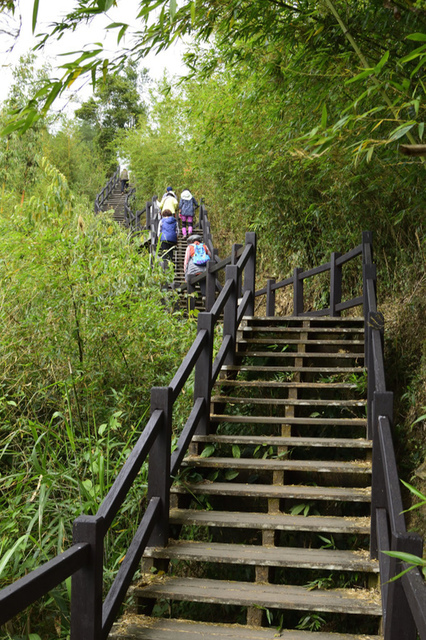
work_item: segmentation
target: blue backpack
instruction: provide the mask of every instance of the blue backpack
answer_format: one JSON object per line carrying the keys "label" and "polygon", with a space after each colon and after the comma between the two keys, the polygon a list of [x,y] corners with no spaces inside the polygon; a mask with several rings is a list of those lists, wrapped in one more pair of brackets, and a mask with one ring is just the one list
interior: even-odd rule
{"label": "blue backpack", "polygon": [[198,266],[205,265],[210,259],[209,255],[207,253],[203,244],[194,244],[193,246],[194,248],[193,263]]}

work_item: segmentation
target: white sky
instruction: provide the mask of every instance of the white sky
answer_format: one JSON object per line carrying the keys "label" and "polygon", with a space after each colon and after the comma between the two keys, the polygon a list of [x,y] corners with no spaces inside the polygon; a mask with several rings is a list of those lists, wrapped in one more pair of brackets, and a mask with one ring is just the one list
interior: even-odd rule
{"label": "white sky", "polygon": [[[41,64],[47,60],[54,68],[68,59],[58,55],[70,51],[76,51],[95,42],[102,42],[106,53],[106,57],[112,57],[117,48],[116,41],[118,29],[105,30],[105,26],[111,22],[123,22],[140,27],[135,19],[138,0],[117,0],[118,6],[110,9],[107,14],[98,16],[88,25],[82,25],[73,33],[68,33],[58,42],[53,42],[46,46],[43,54],[36,52]],[[37,40],[32,34],[32,16],[34,0],[19,0],[19,9],[15,14],[15,24],[19,23],[19,19],[22,15],[22,24],[20,36],[11,52],[4,52],[9,44],[3,35],[0,47],[1,83],[0,92],[0,103],[6,98],[9,90],[12,79],[11,69],[18,61],[20,56],[28,52]],[[145,59],[143,66],[148,68],[150,77],[156,80],[161,78],[165,70],[171,75],[183,74],[185,68],[181,59],[181,55],[184,49],[184,44],[178,42],[174,47],[157,55],[151,54]],[[77,0],[39,0],[38,20],[35,33],[46,32],[51,22],[57,22],[77,4]],[[90,82],[79,93],[79,100],[85,100],[91,93]],[[126,44],[125,36],[120,44]],[[62,76],[62,71],[57,74]]]}

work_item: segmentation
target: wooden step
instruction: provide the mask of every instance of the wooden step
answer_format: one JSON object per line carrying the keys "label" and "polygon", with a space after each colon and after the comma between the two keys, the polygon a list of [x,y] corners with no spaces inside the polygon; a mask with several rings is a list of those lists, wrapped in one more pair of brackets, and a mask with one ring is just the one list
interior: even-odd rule
{"label": "wooden step", "polygon": [[109,636],[109,640],[277,640],[277,637],[281,640],[382,640],[381,636],[350,634],[339,634],[324,632],[311,632],[295,630],[280,630],[278,634],[276,627],[264,628],[259,627],[255,628],[242,625],[198,622],[175,619],[153,618],[146,616],[139,616],[133,615],[115,624]]}
{"label": "wooden step", "polygon": [[335,549],[324,549],[293,547],[280,547],[257,545],[235,544],[227,544],[211,542],[198,542],[183,540],[175,541],[170,539],[166,548],[146,548],[145,557],[216,563],[233,564],[241,564],[255,566],[284,567],[288,568],[370,572],[371,573],[379,573],[379,565],[378,560],[371,560],[368,551],[343,551]]}
{"label": "wooden step", "polygon": [[328,333],[332,334],[341,333],[348,334],[346,333],[364,334],[364,329],[357,327],[313,327],[312,326],[306,327],[298,327],[294,326],[290,327],[268,326],[262,326],[247,326],[240,329],[245,333],[254,333],[256,332],[269,333]]}
{"label": "wooden step", "polygon": [[165,577],[163,576],[154,580],[146,586],[142,584],[134,589],[134,594],[139,598],[179,600],[242,606],[254,606],[268,608],[315,611],[380,616],[382,612],[380,595],[378,591],[363,589],[347,589],[311,590],[298,586],[267,584],[191,578]]}
{"label": "wooden step", "polygon": [[256,321],[265,322],[269,323],[286,321],[305,322],[313,322],[342,323],[363,323],[364,321],[363,316],[359,315],[353,316],[325,316],[317,317],[302,314],[295,316],[296,315],[270,316],[246,316],[246,319],[251,322]]}
{"label": "wooden step", "polygon": [[215,414],[211,414],[210,421],[215,423],[219,422],[232,423],[257,424],[272,424],[305,425],[319,425],[324,426],[328,425],[339,426],[366,426],[366,419],[356,418],[331,418],[285,417],[257,416],[235,415]]}
{"label": "wooden step", "polygon": [[230,371],[234,371],[272,373],[298,372],[303,373],[318,373],[324,375],[332,375],[352,373],[362,373],[365,371],[364,367],[359,366],[337,367],[326,366],[320,367],[300,366],[292,366],[284,363],[280,366],[265,366],[243,365],[224,365],[221,370],[225,372]]}
{"label": "wooden step", "polygon": [[333,345],[349,347],[353,345],[357,345],[364,346],[364,340],[352,340],[330,339],[327,340],[323,339],[319,340],[309,339],[298,339],[276,338],[277,339],[269,338],[249,338],[247,339],[238,339],[238,345],[267,344],[272,345],[281,344],[285,345],[290,344],[303,344],[315,346],[319,346],[324,345],[328,346]]}
{"label": "wooden step", "polygon": [[347,353],[333,352],[335,353],[313,352],[265,351],[237,350],[237,355],[253,358],[266,358],[283,359],[287,358],[314,359],[332,359],[336,360],[347,359],[364,359],[364,353]]}
{"label": "wooden step", "polygon": [[194,442],[223,444],[279,446],[298,447],[314,447],[349,448],[372,449],[372,441],[361,438],[357,439],[345,438],[322,438],[294,436],[253,436],[231,435],[218,435],[214,434],[207,436],[196,435],[192,437]]}
{"label": "wooden step", "polygon": [[222,386],[249,387],[280,388],[307,390],[313,389],[320,390],[355,390],[359,387],[353,383],[337,382],[281,382],[270,380],[258,380],[252,381],[238,380],[234,380],[227,378],[220,378],[215,381],[215,386]]}
{"label": "wooden step", "polygon": [[205,482],[173,484],[170,492],[177,494],[210,495],[221,495],[225,496],[306,500],[314,500],[344,502],[370,502],[371,496],[371,487],[332,487],[320,486],[257,484],[245,484],[233,482]]}
{"label": "wooden step", "polygon": [[291,515],[282,513],[276,514],[271,514],[255,512],[237,512],[227,511],[184,509],[171,509],[170,514],[170,524],[207,526],[211,527],[283,531],[296,531],[370,535],[370,517],[352,517],[348,518],[333,516],[315,516]]}
{"label": "wooden step", "polygon": [[338,407],[365,407],[367,402],[366,400],[347,400],[335,399],[331,400],[309,399],[266,398],[239,397],[224,395],[220,395],[218,396],[212,396],[210,400],[214,403],[247,404],[252,404],[274,406],[315,406]]}
{"label": "wooden step", "polygon": [[347,473],[359,475],[371,474],[371,463],[366,461],[353,461],[349,462],[331,461],[305,460],[294,460],[267,458],[249,458],[215,457],[187,456],[182,462],[182,466],[187,467],[212,468],[235,469],[235,470],[250,469],[257,471],[293,471],[323,473],[337,473],[342,474]]}

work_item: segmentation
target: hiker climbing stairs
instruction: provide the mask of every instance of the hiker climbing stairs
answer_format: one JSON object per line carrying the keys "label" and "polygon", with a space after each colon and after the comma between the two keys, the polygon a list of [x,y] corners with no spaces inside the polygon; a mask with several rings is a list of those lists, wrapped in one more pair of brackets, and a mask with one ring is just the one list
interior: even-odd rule
{"label": "hiker climbing stairs", "polygon": [[166,548],[147,548],[143,562],[144,575],[133,591],[139,613],[117,623],[110,637],[115,639],[236,638],[271,639],[278,635],[285,640],[347,640],[380,638],[382,609],[378,585],[379,562],[369,558],[371,479],[371,443],[366,437],[364,347],[364,327],[362,318],[249,317],[239,326],[236,363],[223,366],[212,393],[209,435],[195,435],[173,486],[170,516],[171,536]]}

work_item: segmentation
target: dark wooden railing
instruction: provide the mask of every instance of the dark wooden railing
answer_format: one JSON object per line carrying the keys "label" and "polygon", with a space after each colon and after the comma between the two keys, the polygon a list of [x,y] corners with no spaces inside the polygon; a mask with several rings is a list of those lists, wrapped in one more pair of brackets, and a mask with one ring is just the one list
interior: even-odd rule
{"label": "dark wooden railing", "polygon": [[388,551],[409,553],[416,556],[422,557],[422,539],[416,534],[407,532],[392,437],[393,415],[393,393],[386,389],[383,343],[384,323],[383,315],[377,311],[376,286],[376,268],[373,262],[371,238],[366,244],[363,256],[364,304],[366,359],[366,365],[368,372],[368,396],[367,403],[368,437],[373,440],[371,534],[371,556],[379,559],[380,567],[384,636],[386,640],[415,640],[418,636],[422,640],[426,639],[426,585],[418,567],[412,568],[399,579],[393,579],[410,566],[406,563],[382,553]]}
{"label": "dark wooden railing", "polygon": [[[225,274],[225,284],[211,311],[199,313],[198,317],[197,336],[172,381],[167,387],[154,387],[151,391],[151,416],[137,443],[96,514],[92,516],[82,515],[73,522],[73,547],[0,592],[0,626],[72,575],[71,602],[71,640],[105,640],[110,630],[147,545],[166,545],[168,538],[168,524],[171,481],[177,471],[194,433],[209,433],[210,400],[212,387],[219,373],[222,363],[234,362],[237,327],[245,311],[252,316],[254,311],[256,238],[254,233],[247,233],[245,246],[236,264],[227,264]],[[119,512],[148,455],[148,505],[109,592],[102,602],[104,540],[114,519]],[[171,450],[173,407],[192,371],[195,371],[194,400],[193,407],[172,455]],[[213,360],[215,326],[223,314],[223,339],[217,355]],[[244,293],[240,299],[240,287]]]}
{"label": "dark wooden railing", "polygon": [[[266,295],[266,316],[275,316],[276,291],[288,287],[293,287],[293,315],[316,316],[340,316],[343,311],[363,304],[363,296],[358,297],[342,302],[342,269],[344,265],[365,252],[365,245],[372,242],[370,232],[364,232],[361,244],[343,255],[338,252],[332,252],[329,262],[304,272],[299,266],[294,269],[292,276],[278,282],[273,279],[268,279],[265,287],[255,292],[256,297]],[[328,307],[318,310],[304,311],[304,280],[329,271],[329,294],[330,302]]]}
{"label": "dark wooden railing", "polygon": [[104,188],[96,195],[95,201],[94,210],[96,214],[102,211],[103,206],[119,182],[120,180],[120,167],[118,166],[114,174],[108,181]]}
{"label": "dark wooden railing", "polygon": [[134,188],[129,189],[127,193],[125,198],[124,209],[124,213],[125,225],[130,231],[132,235],[137,234],[142,230],[141,220],[144,218],[145,209],[141,210],[136,210],[136,188],[132,187]]}
{"label": "dark wooden railing", "polygon": [[[232,364],[235,359],[236,333],[243,316],[254,316],[255,295],[267,295],[268,315],[273,315],[274,290],[293,283],[296,315],[313,315],[303,312],[303,280],[330,269],[331,302],[327,314],[337,316],[345,309],[364,304],[366,366],[368,370],[368,434],[373,440],[371,543],[371,557],[379,557],[385,640],[426,640],[426,585],[418,569],[414,568],[397,580],[392,579],[410,565],[382,552],[401,551],[421,556],[422,544],[418,535],[407,533],[391,433],[393,396],[386,390],[383,355],[383,316],[377,311],[376,290],[376,270],[373,262],[371,233],[364,232],[361,245],[343,256],[335,254],[327,265],[307,271],[295,270],[293,278],[278,284],[269,280],[267,287],[255,293],[256,235],[247,232],[244,246],[234,245],[231,256],[221,261],[211,262],[205,275],[207,290],[215,291],[216,273],[225,268],[225,282],[216,300],[211,294],[209,311],[199,313],[196,338],[168,387],[154,387],[151,391],[151,416],[137,443],[95,516],[81,516],[74,521],[72,548],[0,592],[0,626],[67,578],[72,575],[71,608],[71,640],[105,640],[146,547],[167,545],[170,487],[194,434],[208,434],[211,390],[223,364]],[[104,539],[149,454],[148,505],[106,599],[102,602]],[[171,449],[173,406],[193,370],[195,374],[193,407],[172,454]],[[341,303],[341,265],[362,254],[363,296]],[[223,314],[223,336],[221,346],[213,358],[215,326]],[[156,223],[149,202],[147,208],[147,227]],[[323,309],[314,315],[325,315]]]}

